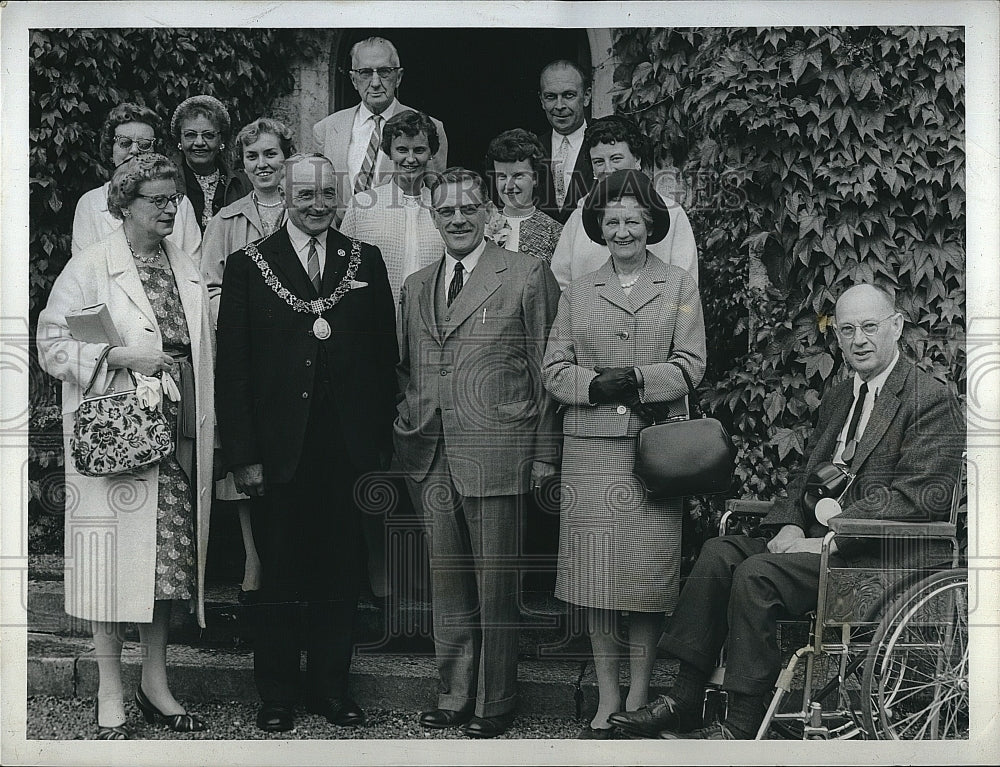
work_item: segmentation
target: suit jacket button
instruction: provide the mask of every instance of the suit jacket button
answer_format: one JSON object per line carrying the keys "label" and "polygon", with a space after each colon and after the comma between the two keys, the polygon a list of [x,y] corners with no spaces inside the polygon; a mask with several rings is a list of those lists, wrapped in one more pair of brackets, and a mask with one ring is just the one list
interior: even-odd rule
{"label": "suit jacket button", "polygon": [[448,314],[444,317],[445,321],[450,321],[452,315]]}
{"label": "suit jacket button", "polygon": [[630,334],[626,331],[620,331],[616,334],[620,339],[624,340],[628,340]]}
{"label": "suit jacket button", "polygon": [[617,412],[619,415],[623,415],[627,412],[628,408],[624,405],[619,405],[617,408]]}
{"label": "suit jacket button", "polygon": [[309,393],[307,392],[303,392],[301,396],[303,400],[304,399],[308,399],[309,397]]}
{"label": "suit jacket button", "polygon": [[441,376],[446,376],[448,375],[448,371],[444,369],[442,369],[440,373]]}
{"label": "suit jacket button", "polygon": [[308,367],[312,365],[312,360],[310,359],[306,359],[305,362],[305,366]]}

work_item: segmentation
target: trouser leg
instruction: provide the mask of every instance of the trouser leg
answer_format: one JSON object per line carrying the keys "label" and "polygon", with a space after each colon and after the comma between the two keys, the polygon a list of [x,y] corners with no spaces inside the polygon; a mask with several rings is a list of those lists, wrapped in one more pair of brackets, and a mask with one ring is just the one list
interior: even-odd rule
{"label": "trouser leg", "polygon": [[491,717],[508,713],[515,707],[516,697],[519,610],[518,599],[520,510],[526,499],[522,496],[498,496],[483,498],[463,498],[462,502],[469,531],[478,601],[480,609],[478,626],[481,638],[475,714],[481,717]]}
{"label": "trouser leg", "polygon": [[760,539],[752,539],[745,536],[724,536],[706,541],[697,560],[680,593],[677,606],[669,621],[667,630],[660,642],[660,647],[707,676],[715,666],[729,629],[727,618],[733,581],[733,573],[748,557],[766,550],[766,543]]}
{"label": "trouser leg", "polygon": [[467,710],[475,705],[481,637],[478,628],[478,598],[469,533],[462,504],[451,480],[447,461],[439,449],[427,476],[418,483],[408,478],[407,483],[414,505],[421,511],[428,534],[434,641],[439,677],[438,707],[451,710]]}

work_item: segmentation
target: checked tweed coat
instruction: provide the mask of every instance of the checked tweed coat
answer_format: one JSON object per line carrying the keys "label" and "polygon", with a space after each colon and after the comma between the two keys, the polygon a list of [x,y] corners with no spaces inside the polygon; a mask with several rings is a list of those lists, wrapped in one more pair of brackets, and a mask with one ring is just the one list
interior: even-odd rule
{"label": "checked tweed coat", "polygon": [[639,367],[644,383],[640,397],[647,402],[672,402],[671,413],[682,413],[687,386],[680,368],[684,368],[696,386],[705,369],[705,330],[700,300],[694,280],[685,270],[667,264],[648,253],[648,261],[628,297],[621,288],[610,259],[600,269],[573,282],[563,294],[545,354],[543,376],[545,387],[565,408],[559,562],[555,596],[574,604],[596,608],[658,612],[672,610],[678,593],[681,523],[680,501],[648,502],[633,470],[637,433],[649,423],[622,404],[589,404],[589,386],[596,366]]}

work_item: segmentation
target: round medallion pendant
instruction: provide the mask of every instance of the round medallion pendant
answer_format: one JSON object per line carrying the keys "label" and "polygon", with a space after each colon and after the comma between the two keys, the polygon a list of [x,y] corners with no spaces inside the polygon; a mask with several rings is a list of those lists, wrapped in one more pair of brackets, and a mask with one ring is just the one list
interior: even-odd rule
{"label": "round medallion pendant", "polygon": [[319,340],[325,340],[329,338],[331,334],[331,328],[328,322],[322,317],[317,317],[313,324],[313,332]]}

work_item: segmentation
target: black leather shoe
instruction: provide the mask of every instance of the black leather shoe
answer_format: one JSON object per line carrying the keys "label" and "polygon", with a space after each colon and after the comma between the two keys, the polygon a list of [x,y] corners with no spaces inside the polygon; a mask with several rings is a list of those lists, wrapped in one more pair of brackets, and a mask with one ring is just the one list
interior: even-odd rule
{"label": "black leather shoe", "polygon": [[307,708],[311,712],[325,717],[328,722],[340,726],[349,727],[362,725],[364,721],[364,712],[354,700],[348,697],[332,697],[312,701]]}
{"label": "black leather shoe", "polygon": [[267,732],[282,732],[291,730],[294,726],[294,712],[292,707],[285,704],[265,701],[261,706],[256,717],[257,728]]}
{"label": "black leather shoe", "polygon": [[657,738],[662,731],[689,732],[699,727],[702,723],[699,715],[683,708],[669,695],[661,695],[656,699],[635,711],[614,713],[608,716],[608,722],[630,735],[635,735],[648,738]]}
{"label": "black leather shoe", "polygon": [[466,736],[476,738],[492,738],[500,736],[508,729],[514,718],[514,712],[491,717],[482,717],[474,716],[470,720],[463,728],[463,732]]}
{"label": "black leather shoe", "polygon": [[668,731],[661,732],[659,736],[662,739],[698,739],[721,740],[737,740],[752,739],[750,736],[744,735],[721,723],[714,723],[706,727],[689,732],[683,733]]}
{"label": "black leather shoe", "polygon": [[472,719],[472,710],[461,711],[438,708],[422,712],[419,717],[419,724],[425,728],[436,729],[442,729],[460,726],[465,724]]}

